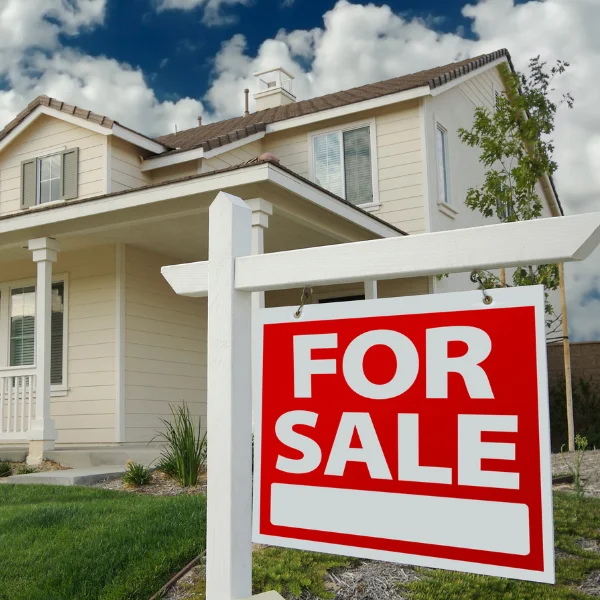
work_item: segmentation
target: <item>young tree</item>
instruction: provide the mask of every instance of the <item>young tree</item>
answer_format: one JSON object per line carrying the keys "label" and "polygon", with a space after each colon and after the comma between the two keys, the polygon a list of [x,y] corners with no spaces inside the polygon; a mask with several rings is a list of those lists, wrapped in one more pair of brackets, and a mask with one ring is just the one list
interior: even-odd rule
{"label": "young tree", "polygon": [[[570,93],[564,94],[556,103],[551,99],[553,79],[564,73],[570,64],[560,60],[548,71],[539,56],[530,60],[528,73],[514,73],[503,63],[499,68],[507,91],[497,95],[493,113],[484,107],[476,107],[474,123],[470,131],[462,128],[458,131],[460,139],[467,145],[481,149],[480,161],[486,168],[484,184],[468,189],[465,204],[485,217],[497,216],[502,222],[512,222],[539,218],[542,214],[542,203],[535,188],[544,177],[551,177],[558,167],[553,157],[554,147],[550,134],[554,131],[556,110],[563,103],[572,108],[574,101]],[[539,265],[517,268],[513,274],[512,285],[517,286],[543,284],[546,291],[547,330],[560,327],[560,314],[556,314],[548,298],[548,291],[559,288],[559,265]],[[481,271],[476,278],[484,288],[493,288],[505,285],[503,279],[488,271]]]}

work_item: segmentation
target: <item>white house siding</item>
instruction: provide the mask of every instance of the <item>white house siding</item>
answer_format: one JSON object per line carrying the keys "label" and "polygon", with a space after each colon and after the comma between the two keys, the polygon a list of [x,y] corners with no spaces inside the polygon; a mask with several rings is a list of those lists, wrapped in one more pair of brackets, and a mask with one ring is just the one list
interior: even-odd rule
{"label": "white house siding", "polygon": [[146,153],[130,143],[115,137],[111,135],[110,144],[111,162],[111,179],[110,192],[119,192],[147,185],[152,183],[152,178],[149,172],[141,172],[142,158],[142,154]]}
{"label": "white house siding", "polygon": [[198,168],[199,160],[194,160],[154,170],[148,172],[152,179],[153,184],[191,176],[198,174]]}
{"label": "white house siding", "polygon": [[[68,318],[66,392],[59,396],[53,395],[51,402],[51,413],[58,431],[58,444],[111,443],[115,441],[115,326],[116,302],[115,275],[116,269],[114,244],[60,253],[52,271],[57,275],[66,275],[67,283],[66,307]],[[11,263],[3,263],[0,270],[2,282],[35,281],[35,265],[31,260]]]}
{"label": "white house siding", "polygon": [[201,162],[201,172],[208,172],[237,165],[257,157],[263,152],[262,145],[262,140],[256,141],[239,147],[210,158],[204,158]]}
{"label": "white house siding", "polygon": [[[378,298],[385,298],[425,294],[429,293],[429,278],[423,277],[421,278],[414,278],[387,280],[378,282]],[[312,303],[318,303],[320,298],[341,297],[364,294],[364,285],[358,284],[345,284],[332,286],[314,287]],[[301,288],[266,292],[265,303],[267,307],[298,306],[302,292]]]}
{"label": "white house siding", "polygon": [[325,121],[308,126],[267,135],[263,140],[263,151],[272,153],[280,159],[282,165],[304,177],[310,178],[311,170],[309,163],[309,135],[324,129],[342,127],[367,121],[374,118],[376,127],[379,197],[381,206],[372,213],[411,234],[425,231],[425,217],[423,195],[423,182],[421,144],[421,131],[418,102],[414,101],[381,108],[371,111]]}
{"label": "white house siding", "polygon": [[105,136],[65,121],[44,115],[41,115],[24,131],[0,153],[0,215],[14,212],[20,210],[21,194],[21,162],[30,159],[73,148],[79,148],[79,181],[78,198],[85,198],[103,194],[105,186],[104,176],[105,154]]}
{"label": "white house siding", "polygon": [[206,300],[181,297],[175,294],[160,273],[160,267],[178,262],[172,259],[127,246],[125,250],[126,255],[125,346],[126,442],[145,442],[151,440],[161,426],[160,417],[167,418],[171,417],[170,406],[186,402],[193,414],[201,416],[205,424],[206,406],[206,351],[207,305]]}

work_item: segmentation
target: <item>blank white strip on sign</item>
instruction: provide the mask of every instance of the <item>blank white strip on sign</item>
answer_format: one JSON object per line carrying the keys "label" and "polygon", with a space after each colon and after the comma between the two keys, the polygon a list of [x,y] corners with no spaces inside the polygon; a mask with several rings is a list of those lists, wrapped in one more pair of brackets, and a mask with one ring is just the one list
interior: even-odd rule
{"label": "blank white strip on sign", "polygon": [[413,495],[281,484],[273,484],[271,490],[271,521],[273,525],[326,532],[365,536],[384,539],[432,544],[467,549],[490,551],[526,556],[530,551],[529,528],[529,508],[523,504],[442,497]]}

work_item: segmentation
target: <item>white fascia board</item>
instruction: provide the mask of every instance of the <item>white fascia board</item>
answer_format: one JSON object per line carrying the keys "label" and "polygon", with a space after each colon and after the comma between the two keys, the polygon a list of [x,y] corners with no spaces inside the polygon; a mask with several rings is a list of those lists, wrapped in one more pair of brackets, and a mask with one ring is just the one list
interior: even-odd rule
{"label": "white fascia board", "polygon": [[374,234],[385,238],[402,236],[396,229],[381,222],[367,213],[353,207],[340,200],[334,198],[328,194],[317,189],[311,185],[295,178],[289,174],[268,163],[269,168],[268,177],[270,181],[292,193],[301,196],[310,202],[351,222]]}
{"label": "white fascia board", "polygon": [[430,90],[430,95],[434,97],[439,95],[489,70],[498,66],[503,63],[509,64],[507,57],[503,56],[485,65],[479,67],[472,71]]}
{"label": "white fascia board", "polygon": [[205,156],[202,148],[198,148],[192,150],[179,152],[165,156],[152,157],[145,160],[144,161],[141,166],[141,171],[145,172],[178,164],[194,160],[199,160]]}
{"label": "white fascia board", "polygon": [[113,131],[109,128],[101,126],[76,116],[70,115],[61,111],[40,105],[4,138],[0,143],[0,151],[1,151],[42,115],[47,115],[73,124],[83,128],[108,137]]}
{"label": "white fascia board", "polygon": [[306,115],[285,120],[267,125],[267,133],[272,133],[319,122],[335,118],[353,114],[425,96],[431,93],[429,85],[425,85],[420,87],[368,100],[356,102],[345,106],[329,109]]}
{"label": "white fascia board", "polygon": [[262,139],[265,135],[264,130],[257,133],[224,145],[209,151],[205,151],[201,148],[180,152],[162,157],[161,156],[148,158],[143,163],[141,169],[144,172],[204,158],[211,158]]}
{"label": "white fascia board", "polygon": [[139,147],[147,150],[156,154],[160,154],[169,150],[170,149],[148,138],[129,129],[123,127],[115,122],[112,129],[112,133],[116,136]]}
{"label": "white fascia board", "polygon": [[128,192],[97,199],[91,198],[83,202],[64,203],[66,204],[55,209],[31,209],[24,213],[15,215],[7,219],[0,220],[0,234],[36,227],[50,225],[76,219],[108,213],[114,211],[142,206],[212,191],[216,193],[225,188],[263,182],[268,180],[268,170],[266,162],[255,166],[227,172],[171,184],[167,184],[135,192]]}

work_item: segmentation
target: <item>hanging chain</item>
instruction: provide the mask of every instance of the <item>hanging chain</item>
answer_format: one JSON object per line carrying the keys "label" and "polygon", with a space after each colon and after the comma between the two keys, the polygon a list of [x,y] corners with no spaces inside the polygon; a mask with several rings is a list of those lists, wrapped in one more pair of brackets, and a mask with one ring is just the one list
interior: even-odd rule
{"label": "hanging chain", "polygon": [[295,310],[294,316],[297,320],[301,317],[303,308],[311,298],[313,291],[311,286],[305,285],[301,297],[300,301],[300,305],[296,311]]}
{"label": "hanging chain", "polygon": [[478,283],[483,294],[483,301],[485,305],[489,305],[493,303],[493,297],[487,293],[485,288],[483,282],[481,275],[481,271],[473,270],[470,276],[470,280],[474,283]]}

